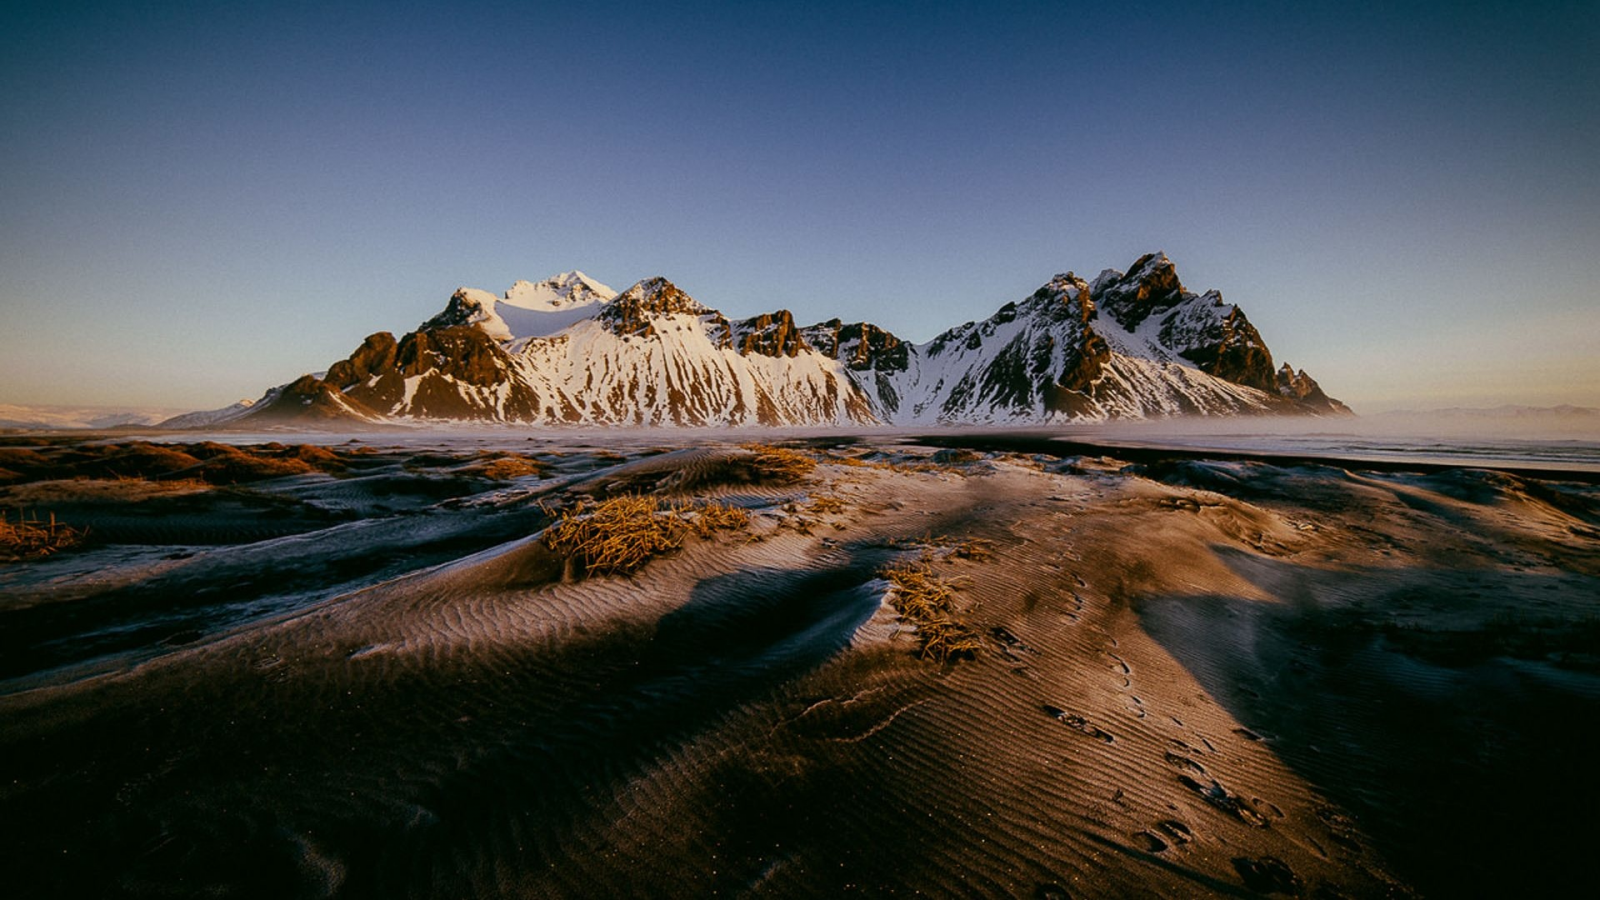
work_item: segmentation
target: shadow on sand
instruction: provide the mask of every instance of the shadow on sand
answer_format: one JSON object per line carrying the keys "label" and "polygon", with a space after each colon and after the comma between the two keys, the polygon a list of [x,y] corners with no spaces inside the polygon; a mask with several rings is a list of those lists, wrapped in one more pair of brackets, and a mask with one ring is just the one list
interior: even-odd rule
{"label": "shadow on sand", "polygon": [[[1145,597],[1134,604],[1145,629],[1243,725],[1324,794],[1349,813],[1399,871],[1428,896],[1573,896],[1592,887],[1592,870],[1582,846],[1600,815],[1600,781],[1594,777],[1594,743],[1600,732],[1600,674],[1595,668],[1592,597],[1600,596],[1600,584],[1584,576],[1428,569],[1328,571],[1216,546],[1227,565],[1281,602],[1212,595]],[[1337,842],[1341,823],[1331,809],[1327,821]],[[1542,605],[1556,610],[1541,618],[1525,613]]]}

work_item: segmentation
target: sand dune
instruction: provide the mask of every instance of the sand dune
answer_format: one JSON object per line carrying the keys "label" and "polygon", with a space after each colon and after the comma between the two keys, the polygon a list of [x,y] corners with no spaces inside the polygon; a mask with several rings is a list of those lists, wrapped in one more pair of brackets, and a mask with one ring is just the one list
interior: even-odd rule
{"label": "sand dune", "polygon": [[[1385,896],[1571,892],[1588,880],[1579,858],[1552,846],[1582,835],[1599,798],[1581,749],[1600,705],[1600,642],[1593,626],[1600,579],[1600,500],[1593,486],[1471,470],[1355,471],[1312,461],[1054,455],[1014,443],[815,439],[804,449],[819,465],[798,481],[766,477],[731,443],[679,450],[624,444],[620,459],[547,443],[535,453],[542,473],[496,483],[470,472],[476,453],[384,448],[354,472],[296,475],[251,485],[285,512],[281,534],[229,529],[240,498],[199,491],[149,527],[54,557],[0,568],[5,781],[0,790],[0,844],[17,896],[490,896],[931,894],[941,896]],[[749,510],[747,526],[700,536],[627,576],[585,576],[541,540],[551,523],[611,496],[654,491],[674,510],[715,501]],[[909,564],[955,590],[952,616],[982,640],[976,654],[944,663],[920,657],[916,626],[893,606],[886,568]],[[166,544],[160,528],[184,535],[214,527],[214,539]]]}

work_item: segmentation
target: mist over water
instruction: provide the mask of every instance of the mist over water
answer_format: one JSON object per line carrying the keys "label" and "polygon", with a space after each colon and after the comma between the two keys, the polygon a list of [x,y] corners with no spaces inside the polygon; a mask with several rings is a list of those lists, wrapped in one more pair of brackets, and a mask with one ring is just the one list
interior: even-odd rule
{"label": "mist over water", "polygon": [[1467,465],[1511,464],[1542,468],[1600,471],[1600,411],[1574,407],[1539,409],[1511,407],[1498,409],[1401,412],[1343,418],[1176,419],[1137,423],[1116,423],[1070,431],[1073,438],[1193,448],[1355,459],[1409,460]]}

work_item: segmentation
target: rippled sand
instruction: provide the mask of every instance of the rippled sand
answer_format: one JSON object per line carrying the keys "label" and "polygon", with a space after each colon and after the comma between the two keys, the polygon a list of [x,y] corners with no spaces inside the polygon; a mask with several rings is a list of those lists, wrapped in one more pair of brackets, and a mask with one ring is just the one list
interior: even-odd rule
{"label": "rippled sand", "polygon": [[[728,476],[738,445],[591,447],[554,439],[523,447],[541,472],[495,482],[470,450],[380,447],[348,465],[224,489],[25,488],[91,529],[83,549],[0,567],[0,851],[14,896],[548,896],[929,894],[955,896],[1360,896],[1569,893],[1589,883],[1579,844],[1600,802],[1587,758],[1600,707],[1600,494],[1593,485],[1474,470],[1354,471],[1313,461],[1060,455],[1044,444],[968,439],[814,439],[804,446],[821,464],[799,484],[759,484]],[[628,577],[581,577],[542,543],[542,529],[579,499],[653,490],[680,504],[714,500],[751,510],[748,527],[689,542]],[[916,630],[894,611],[884,569],[917,564],[955,588],[955,615],[982,639],[976,655],[943,663],[919,657]]]}

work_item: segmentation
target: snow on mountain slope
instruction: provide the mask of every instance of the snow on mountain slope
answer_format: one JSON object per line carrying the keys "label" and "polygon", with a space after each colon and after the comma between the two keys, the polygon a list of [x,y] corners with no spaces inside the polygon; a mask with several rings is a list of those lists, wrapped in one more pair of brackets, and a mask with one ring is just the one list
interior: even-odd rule
{"label": "snow on mountain slope", "polygon": [[[322,379],[306,377],[284,388],[310,415],[348,414],[361,419],[457,420],[594,425],[785,425],[851,423],[1025,423],[1250,413],[1346,414],[1302,371],[1276,370],[1263,340],[1241,311],[1214,292],[1197,295],[1184,290],[1170,261],[1160,253],[1143,256],[1125,273],[1107,269],[1090,283],[1068,272],[983,321],[966,323],[920,345],[911,345],[869,323],[833,320],[801,328],[787,310],[734,321],[696,301],[663,277],[644,280],[620,294],[576,271],[538,283],[518,282],[501,297],[470,288],[456,290],[445,310],[400,339],[382,332],[369,336],[349,358],[336,362]],[[289,408],[271,394],[229,423]]]}
{"label": "snow on mountain slope", "polygon": [[536,284],[518,280],[501,298],[474,288],[459,288],[444,312],[424,323],[424,328],[436,328],[454,325],[475,325],[495,340],[510,341],[554,334],[578,322],[596,316],[604,304],[616,297],[616,291],[576,270],[558,275]]}
{"label": "snow on mountain slope", "polygon": [[233,404],[217,409],[191,412],[172,417],[160,422],[158,427],[176,429],[191,429],[220,426],[249,413],[256,402],[248,399],[243,399]]}
{"label": "snow on mountain slope", "polygon": [[1021,303],[1006,304],[990,319],[960,326],[913,350],[908,371],[890,379],[902,401],[891,417],[900,422],[967,422],[992,424],[1158,417],[1195,414],[1233,414],[1272,411],[1275,402],[1261,393],[1186,366],[1172,347],[1161,344],[1154,326],[1142,322],[1132,331],[1101,313],[1094,302],[1092,287],[1069,272],[1056,277]]}

